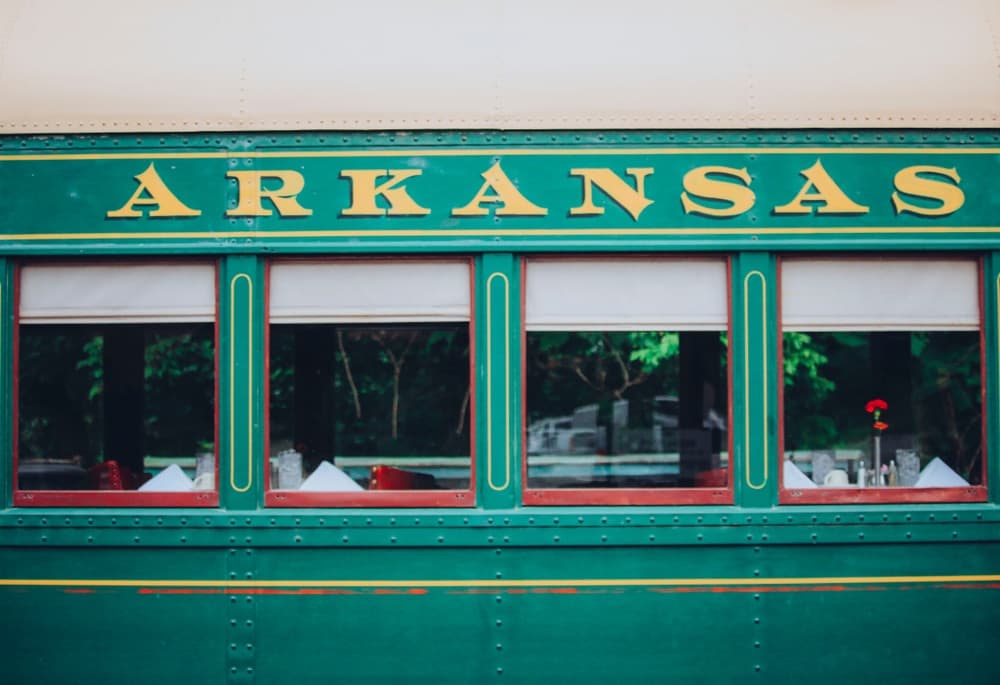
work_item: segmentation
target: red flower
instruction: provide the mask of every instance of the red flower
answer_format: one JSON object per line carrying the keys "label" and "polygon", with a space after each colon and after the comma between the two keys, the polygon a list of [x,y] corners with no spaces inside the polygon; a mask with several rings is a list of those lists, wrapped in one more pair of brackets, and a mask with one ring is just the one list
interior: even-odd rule
{"label": "red flower", "polygon": [[875,412],[877,410],[886,410],[888,407],[887,403],[884,400],[875,398],[866,403],[865,408],[866,412],[871,413]]}
{"label": "red flower", "polygon": [[873,425],[874,428],[881,431],[886,429],[890,426],[887,423],[879,421],[875,421]]}

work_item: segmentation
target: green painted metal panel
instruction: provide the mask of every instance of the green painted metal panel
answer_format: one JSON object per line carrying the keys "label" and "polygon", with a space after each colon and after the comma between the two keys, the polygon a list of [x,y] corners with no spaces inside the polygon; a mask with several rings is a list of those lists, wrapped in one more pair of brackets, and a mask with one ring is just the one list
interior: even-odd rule
{"label": "green painted metal panel", "polygon": [[13,377],[14,309],[13,266],[9,259],[0,259],[0,504],[7,509],[12,501],[13,481],[13,433],[14,427],[12,418],[13,408]]}
{"label": "green painted metal panel", "polygon": [[194,682],[356,681],[487,682],[499,675],[518,684],[571,678],[580,683],[669,678],[695,682],[803,679],[833,684],[874,672],[890,682],[923,682],[922,673],[954,682],[994,682],[999,671],[989,655],[996,647],[996,585],[961,579],[995,572],[1000,559],[999,545],[865,544],[865,554],[850,554],[844,546],[777,545],[638,548],[611,545],[598,550],[569,546],[425,550],[417,548],[345,549],[246,549],[166,550],[137,557],[130,549],[89,550],[85,567],[65,549],[37,549],[28,554],[0,549],[0,569],[24,562],[30,578],[64,582],[50,586],[0,587],[0,607],[20,620],[5,623],[2,643],[18,682],[94,682],[133,682],[138,672],[151,683],[180,678]]}
{"label": "green painted metal panel", "polygon": [[778,424],[776,328],[777,280],[773,256],[762,253],[740,253],[733,259],[731,304],[733,381],[732,394],[734,430],[733,443],[733,477],[737,503],[749,507],[769,507],[777,503],[778,473],[776,466]]}
{"label": "green painted metal panel", "polygon": [[[786,250],[967,250],[984,253],[989,473],[997,471],[1000,262],[998,231],[1000,139],[996,133],[597,133],[219,136],[0,138],[0,180],[10,199],[0,215],[0,251],[8,255],[209,253],[221,256],[219,276],[220,510],[10,509],[10,440],[0,445],[0,587],[0,654],[12,682],[487,682],[846,682],[996,682],[1000,601],[1000,524],[996,478],[990,478],[991,503],[777,507],[778,369],[776,253]],[[475,259],[476,499],[475,509],[262,509],[264,461],[264,252],[464,253]],[[733,506],[521,508],[520,253],[540,251],[636,251],[700,250],[732,254]],[[752,210],[726,220],[683,213],[684,174],[701,164],[746,168],[757,199]],[[404,181],[409,194],[432,210],[425,216],[344,217],[349,185],[342,170],[401,168],[423,172]],[[306,184],[298,200],[314,213],[296,218],[225,216],[239,202],[230,172],[290,170],[301,172]],[[897,169],[922,164],[955,169],[965,200],[960,210],[939,218],[894,213],[891,195]],[[867,214],[781,216],[772,211],[804,188],[803,172],[818,160],[848,197],[871,208]],[[192,218],[106,219],[139,187],[133,177],[152,164],[175,195],[203,212]],[[527,199],[550,210],[543,216],[454,216],[483,186],[482,173],[497,163]],[[608,168],[634,189],[637,169],[648,168],[644,192],[653,202],[636,218],[598,187],[592,193],[602,215],[574,215],[585,186],[573,168]],[[0,434],[11,435],[12,263],[4,257],[0,270]],[[54,158],[82,150],[97,157]]]}
{"label": "green painted metal panel", "polygon": [[264,283],[262,262],[251,256],[231,256],[221,261],[219,289],[220,303],[218,363],[219,373],[219,477],[220,499],[225,507],[236,509],[255,509],[262,500],[265,446],[263,433],[264,379]]}
{"label": "green painted metal panel", "polygon": [[520,380],[521,356],[521,283],[519,263],[510,253],[482,256],[476,268],[477,354],[477,452],[477,486],[479,500],[484,508],[510,508],[518,502],[521,483],[521,384]]}
{"label": "green painted metal panel", "polygon": [[985,428],[987,432],[985,446],[987,484],[990,502],[1000,501],[1000,478],[996,477],[1000,470],[1000,253],[993,252],[985,256],[983,264],[983,335],[985,360],[984,407],[986,414]]}
{"label": "green painted metal panel", "polygon": [[[61,586],[22,588],[0,587],[0,611],[6,618],[0,631],[4,682],[51,684],[84,683],[219,683],[225,679],[225,597],[185,592],[168,592],[152,586],[114,587]],[[19,576],[40,579],[153,579],[175,576],[195,578],[219,577],[225,567],[222,554],[208,550],[164,551],[138,554],[129,548],[93,550],[53,549],[17,550],[0,547],[0,569],[6,578],[16,569]]]}
{"label": "green painted metal panel", "polygon": [[[448,136],[335,136],[179,138],[71,138],[60,140],[8,137],[0,148],[0,184],[9,189],[0,236],[0,250],[64,250],[70,245],[137,251],[154,249],[344,251],[426,248],[438,250],[585,249],[729,249],[796,248],[837,249],[858,245],[907,248],[997,246],[1000,195],[992,182],[1000,163],[1000,137],[996,133],[912,135],[780,132],[728,133],[680,136],[660,134],[543,134]],[[294,206],[281,216],[271,200],[263,199],[263,216],[228,215],[239,207],[238,175],[262,173],[261,189],[287,195]],[[129,204],[164,197],[143,175],[151,170],[191,216],[148,216],[159,204]],[[387,195],[374,192],[375,185],[409,198],[393,211]],[[587,170],[602,169],[610,173],[588,191]],[[482,215],[466,216],[460,211],[478,197]],[[350,173],[365,170],[385,172],[362,183]],[[144,215],[136,218],[107,216],[128,206]],[[361,186],[372,189],[369,212],[358,199]],[[744,212],[737,198],[752,193]],[[702,184],[689,175],[701,168]],[[908,168],[915,181],[899,177]]]}

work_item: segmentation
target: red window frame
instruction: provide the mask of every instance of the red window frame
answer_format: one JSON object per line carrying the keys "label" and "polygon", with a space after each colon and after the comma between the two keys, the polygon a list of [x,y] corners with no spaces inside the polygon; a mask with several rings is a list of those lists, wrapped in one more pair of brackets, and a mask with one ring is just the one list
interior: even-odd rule
{"label": "red window frame", "polygon": [[[189,259],[166,260],[162,259],[121,259],[89,260],[49,260],[25,261],[14,265],[13,287],[14,315],[12,356],[13,356],[12,398],[13,506],[34,507],[110,507],[216,507],[219,503],[219,270],[219,260]],[[214,354],[214,433],[215,489],[210,491],[176,492],[144,492],[129,490],[23,490],[19,488],[18,468],[19,454],[19,416],[20,278],[22,265],[63,265],[86,266],[200,264],[212,264],[215,275],[215,312],[213,324]]]}
{"label": "red window frame", "polygon": [[[983,259],[981,255],[970,257],[952,256],[938,257],[903,253],[892,255],[833,254],[821,256],[779,256],[776,264],[777,296],[777,354],[779,394],[778,405],[779,504],[882,504],[987,502],[988,498],[987,478],[988,448],[987,434],[988,430],[986,388],[985,300],[983,269]],[[786,259],[798,259],[805,260],[818,258],[848,261],[885,261],[893,258],[910,261],[918,260],[931,262],[976,260],[978,277],[979,321],[981,427],[983,451],[981,462],[982,484],[963,487],[944,487],[922,488],[909,487],[831,488],[800,489],[784,487],[785,435],[783,339],[784,331],[782,309],[781,286],[782,262]]]}
{"label": "red window frame", "polygon": [[[422,507],[469,507],[475,505],[476,473],[476,396],[475,373],[476,347],[475,324],[475,262],[472,257],[436,256],[402,257],[395,258],[377,257],[284,258],[271,260],[265,263],[265,366],[264,407],[265,460],[264,477],[265,488],[264,503],[267,508],[298,508],[302,507],[325,508],[335,507],[368,508],[395,507],[403,508]],[[468,326],[469,336],[469,382],[470,386],[469,423],[470,484],[468,489],[458,490],[374,490],[359,492],[306,492],[271,489],[269,464],[271,455],[270,418],[270,280],[271,266],[276,263],[369,264],[439,262],[443,261],[467,264],[469,271],[470,306]]]}
{"label": "red window frame", "polygon": [[[733,386],[732,262],[729,255],[698,255],[643,254],[590,255],[547,255],[524,257],[520,259],[521,285],[521,432],[522,457],[521,462],[521,499],[524,506],[592,505],[628,506],[633,505],[726,505],[734,503],[733,452]],[[728,455],[727,474],[727,485],[722,487],[662,488],[529,488],[528,480],[527,432],[528,428],[526,395],[527,387],[527,329],[525,315],[525,301],[527,289],[527,266],[529,262],[550,261],[605,261],[609,259],[642,261],[661,260],[665,262],[704,258],[724,259],[726,267],[727,333],[729,343],[727,347],[727,451]]]}

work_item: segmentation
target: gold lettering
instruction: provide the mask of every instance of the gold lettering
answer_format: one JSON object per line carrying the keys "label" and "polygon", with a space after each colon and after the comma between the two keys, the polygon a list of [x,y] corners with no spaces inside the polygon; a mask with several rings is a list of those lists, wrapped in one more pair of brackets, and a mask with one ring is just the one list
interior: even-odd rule
{"label": "gold lettering", "polygon": [[814,165],[799,173],[808,180],[794,199],[787,204],[774,207],[774,214],[809,214],[813,213],[814,206],[805,206],[804,202],[823,203],[815,209],[817,214],[865,214],[870,211],[868,207],[860,205],[852,201],[841,189],[822,166],[821,161],[817,160]]}
{"label": "gold lettering", "polygon": [[[755,193],[750,189],[751,179],[746,168],[739,169],[721,166],[703,166],[689,171],[683,178],[683,186],[686,191],[681,193],[681,201],[685,213],[701,214],[714,217],[731,217],[744,213],[754,205]],[[691,196],[730,203],[729,207],[714,207],[700,204],[691,199]],[[743,185],[732,183],[709,177],[711,175],[733,177],[742,181]]]}
{"label": "gold lettering", "polygon": [[483,216],[488,214],[489,210],[480,206],[482,202],[499,203],[503,205],[494,212],[499,216],[546,216],[549,211],[532,203],[524,197],[510,180],[497,162],[485,172],[481,174],[485,182],[472,200],[464,207],[452,209],[452,216]]}
{"label": "gold lettering", "polygon": [[570,209],[570,215],[604,215],[605,209],[593,203],[593,189],[595,185],[630,214],[635,221],[639,216],[653,201],[645,197],[644,185],[645,177],[653,173],[653,168],[627,168],[625,172],[636,180],[634,189],[609,168],[575,168],[570,170],[570,175],[583,177],[583,198],[581,206]]}
{"label": "gold lettering", "polygon": [[[925,165],[906,167],[899,171],[894,178],[895,191],[891,197],[896,213],[908,212],[924,216],[946,216],[956,211],[964,205],[964,192],[958,186],[961,180],[956,169]],[[900,193],[937,201],[941,203],[938,207],[929,207],[912,204],[902,199]],[[921,176],[921,174],[943,176],[952,180],[953,184]]]}
{"label": "gold lettering", "polygon": [[[305,182],[302,174],[293,170],[280,170],[276,171],[232,171],[227,173],[227,177],[236,179],[238,183],[238,207],[226,211],[226,216],[272,216],[272,210],[263,208],[261,201],[264,197],[271,201],[280,216],[298,217],[311,215],[313,210],[302,207],[297,200],[297,195],[303,190]],[[280,181],[281,185],[274,189],[264,189],[262,181],[266,178],[274,178]]]}
{"label": "gold lettering", "polygon": [[189,208],[180,201],[169,189],[156,172],[153,162],[147,169],[134,177],[139,182],[139,186],[131,197],[121,208],[107,212],[106,217],[111,218],[137,218],[143,216],[142,210],[135,209],[135,205],[157,206],[149,212],[149,217],[157,218],[162,217],[192,217],[201,215],[201,211]]}
{"label": "gold lettering", "polygon": [[[387,214],[391,216],[421,216],[429,214],[431,210],[420,206],[408,195],[405,186],[399,185],[403,180],[423,174],[421,170],[388,169],[390,170],[342,170],[339,177],[351,179],[351,206],[342,211],[342,215],[353,216],[381,216]],[[378,206],[376,200],[379,195],[384,196],[389,205],[388,211]],[[389,175],[389,180],[377,185],[377,179]]]}

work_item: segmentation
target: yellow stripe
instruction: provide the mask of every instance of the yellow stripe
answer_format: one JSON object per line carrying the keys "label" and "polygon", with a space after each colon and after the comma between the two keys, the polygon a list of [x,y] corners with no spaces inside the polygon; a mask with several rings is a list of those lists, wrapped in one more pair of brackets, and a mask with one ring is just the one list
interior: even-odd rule
{"label": "yellow stripe", "polygon": [[203,588],[403,588],[421,587],[452,588],[585,587],[633,587],[782,586],[936,583],[975,583],[1000,582],[1000,574],[983,575],[919,575],[897,576],[740,578],[676,578],[550,579],[504,580],[499,579],[405,580],[223,580],[182,579],[176,580],[151,579],[0,579],[0,587],[180,587]]}
{"label": "yellow stripe", "polygon": [[863,146],[843,147],[686,147],[613,147],[591,148],[568,147],[460,148],[421,148],[322,150],[281,150],[178,152],[41,153],[0,155],[0,161],[66,161],[188,159],[271,158],[375,158],[511,156],[622,156],[627,155],[670,156],[717,155],[733,154],[778,155],[841,155],[848,154],[911,155],[999,155],[999,147],[869,147]]}
{"label": "yellow stripe", "polygon": [[[252,428],[253,424],[252,402],[253,396],[249,389],[252,385],[253,349],[253,283],[251,277],[245,272],[232,277],[230,288],[230,366],[229,381],[230,444],[230,485],[235,492],[247,492],[253,484],[252,444],[253,438]],[[235,443],[236,411],[236,388],[235,369],[236,341],[236,283],[241,280],[245,280],[247,284],[248,319],[247,346],[248,353],[247,362],[247,417],[245,422],[247,426],[246,465],[246,484],[242,486],[236,485],[236,447]]]}
{"label": "yellow stripe", "polygon": [[[494,272],[486,281],[486,297],[487,381],[486,385],[487,403],[487,479],[489,487],[495,491],[502,491],[509,487],[510,481],[511,452],[510,437],[510,333],[509,280],[504,273]],[[504,453],[505,476],[502,484],[495,484],[493,477],[493,422],[492,385],[493,370],[492,365],[492,318],[493,314],[492,283],[494,279],[502,279],[504,299],[504,365],[503,370],[505,393],[505,405],[503,409],[505,432],[503,438],[505,448]]]}
{"label": "yellow stripe", "polygon": [[0,242],[55,240],[179,239],[223,239],[238,238],[261,239],[287,238],[440,237],[488,239],[497,236],[556,236],[582,238],[597,236],[688,236],[717,237],[755,235],[846,235],[869,234],[1000,234],[1000,226],[905,226],[901,227],[798,227],[776,228],[742,227],[721,229],[707,228],[628,228],[502,229],[463,230],[445,229],[329,230],[151,232],[47,233],[25,233],[0,235]]}
{"label": "yellow stripe", "polygon": [[[745,480],[748,487],[754,490],[762,490],[768,483],[768,429],[767,425],[768,405],[767,367],[766,320],[767,302],[766,279],[762,272],[755,270],[749,272],[745,277],[743,286],[744,294],[744,346],[745,361],[744,371],[747,379],[744,385],[745,393],[745,448],[744,463]],[[761,330],[765,336],[762,358],[762,405],[763,419],[761,429],[763,440],[763,481],[756,485],[751,478],[751,448],[750,407],[751,403],[749,342],[750,335],[749,312],[749,281],[753,276],[760,277],[762,302],[761,309],[763,323]]]}

